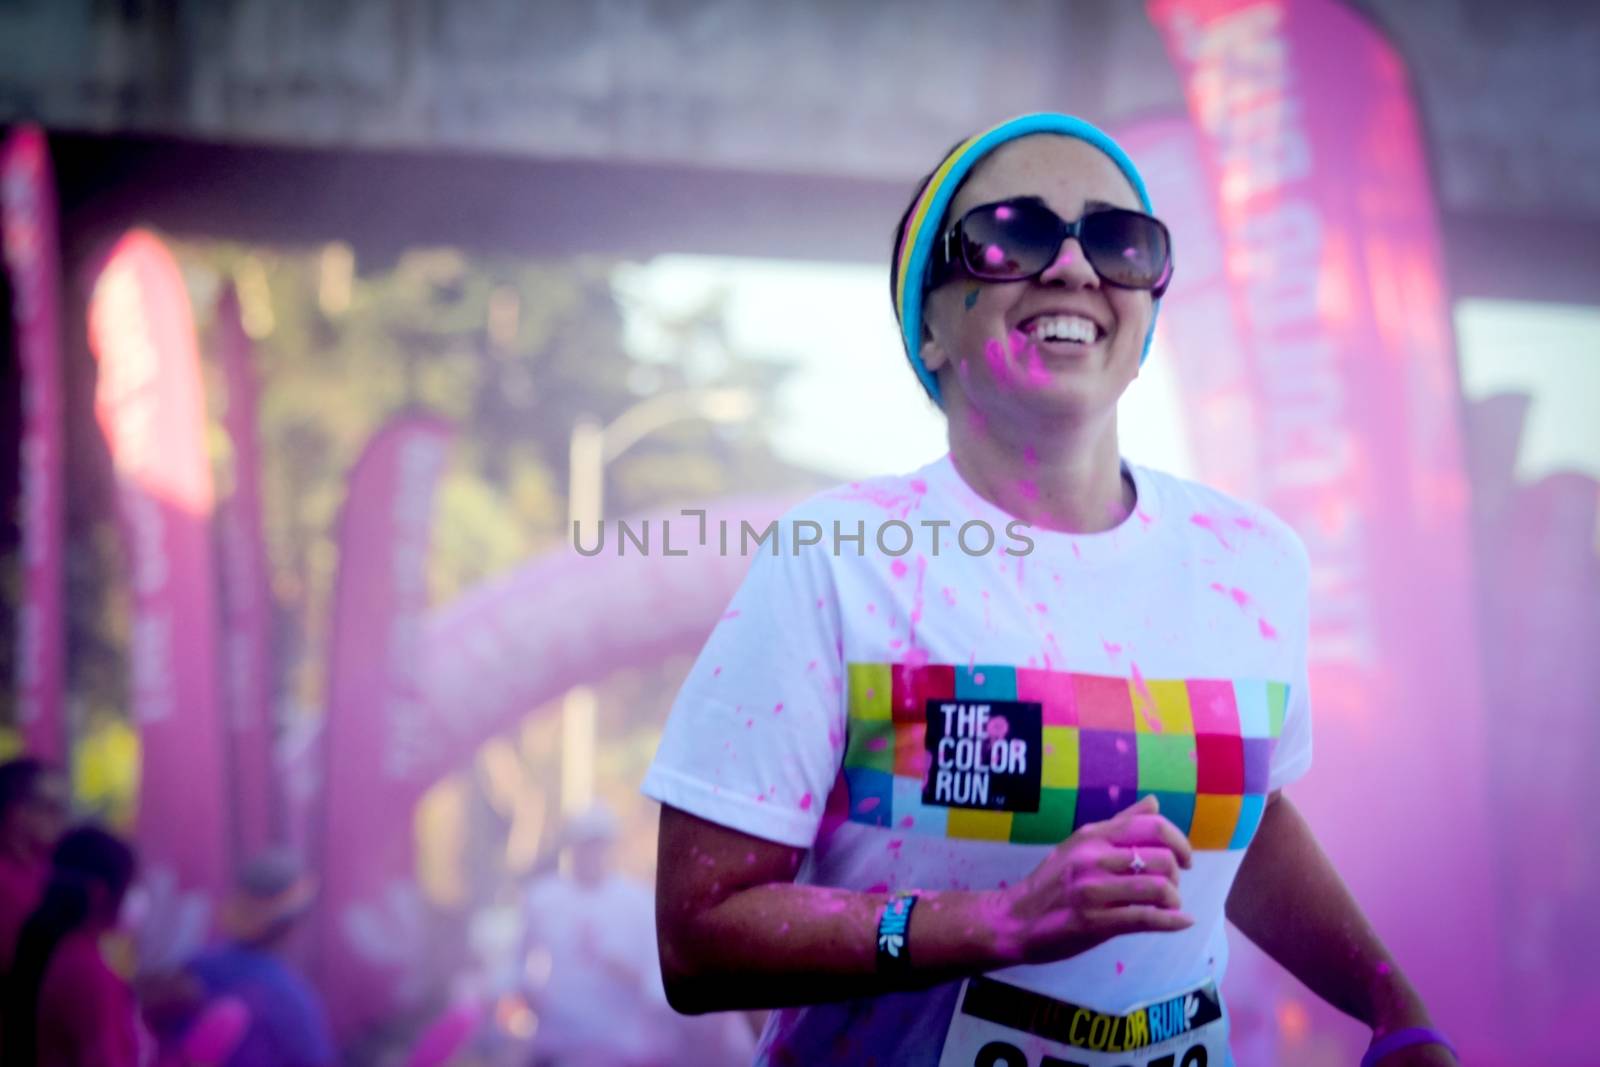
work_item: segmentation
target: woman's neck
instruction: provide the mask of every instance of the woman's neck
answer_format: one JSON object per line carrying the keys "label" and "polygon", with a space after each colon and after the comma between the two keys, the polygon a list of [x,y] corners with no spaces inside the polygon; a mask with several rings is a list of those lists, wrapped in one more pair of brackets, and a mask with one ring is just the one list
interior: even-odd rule
{"label": "woman's neck", "polygon": [[975,418],[967,411],[950,410],[949,441],[952,460],[965,482],[984,499],[1027,523],[1046,529],[1085,534],[1104,532],[1121,524],[1135,508],[1136,493],[1131,481],[1123,476],[1114,411],[1100,421],[1043,432],[1020,423],[996,425],[998,421]]}

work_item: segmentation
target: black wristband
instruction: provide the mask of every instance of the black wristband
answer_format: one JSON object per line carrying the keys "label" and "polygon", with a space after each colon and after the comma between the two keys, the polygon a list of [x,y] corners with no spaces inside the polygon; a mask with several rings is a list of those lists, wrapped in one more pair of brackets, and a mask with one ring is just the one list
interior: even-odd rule
{"label": "black wristband", "polygon": [[878,927],[877,946],[877,967],[880,972],[904,972],[909,970],[909,952],[908,935],[911,912],[918,898],[915,893],[903,892],[891,897],[883,910]]}

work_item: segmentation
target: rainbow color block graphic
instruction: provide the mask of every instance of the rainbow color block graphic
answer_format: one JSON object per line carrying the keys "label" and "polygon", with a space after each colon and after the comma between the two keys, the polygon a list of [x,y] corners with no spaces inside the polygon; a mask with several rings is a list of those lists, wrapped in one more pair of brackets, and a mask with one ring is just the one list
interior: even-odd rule
{"label": "rainbow color block graphic", "polygon": [[[1054,845],[1087,824],[1107,819],[1149,793],[1158,797],[1161,813],[1183,831],[1196,849],[1244,849],[1253,837],[1264,811],[1271,757],[1281,735],[1290,687],[1273,681],[1136,679],[985,664],[968,666],[849,663],[848,740],[843,765],[853,822],[948,838]],[[981,700],[1037,702],[1043,718],[1038,811],[1006,811],[925,805],[923,786],[932,760],[925,746],[928,701]]]}

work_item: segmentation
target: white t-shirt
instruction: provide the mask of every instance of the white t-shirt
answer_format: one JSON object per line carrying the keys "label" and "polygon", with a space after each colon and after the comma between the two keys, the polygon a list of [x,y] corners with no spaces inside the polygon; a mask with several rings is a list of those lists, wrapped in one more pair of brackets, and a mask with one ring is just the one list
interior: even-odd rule
{"label": "white t-shirt", "polygon": [[[995,977],[1103,1012],[1118,1013],[1222,977],[1227,961],[1224,903],[1269,794],[1304,774],[1312,758],[1307,688],[1308,560],[1299,536],[1266,510],[1160,472],[1124,464],[1137,489],[1136,511],[1114,530],[1087,536],[1026,527],[970,490],[947,456],[910,475],[855,483],[808,499],[779,521],[778,555],[763,545],[675,702],[643,791],[660,802],[757,837],[809,850],[796,881],[858,890],[995,888],[1022,878],[1078,826],[1108,818],[1150,791],[1195,847],[1194,867],[1180,876],[1183,904],[1197,922],[1188,931],[1124,936],[1058,964],[1009,968]],[[932,990],[774,1012],[761,1042],[761,1063],[937,1062],[959,983]]]}

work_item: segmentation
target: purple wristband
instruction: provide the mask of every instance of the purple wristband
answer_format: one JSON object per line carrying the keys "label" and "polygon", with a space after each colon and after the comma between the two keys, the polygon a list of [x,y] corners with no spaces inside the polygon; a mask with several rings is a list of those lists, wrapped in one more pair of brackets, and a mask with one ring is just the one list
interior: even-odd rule
{"label": "purple wristband", "polygon": [[1443,1045],[1459,1062],[1459,1055],[1444,1034],[1431,1028],[1418,1027],[1400,1030],[1378,1039],[1373,1042],[1361,1061],[1360,1067],[1373,1067],[1384,1057],[1398,1050],[1418,1044],[1432,1043]]}

